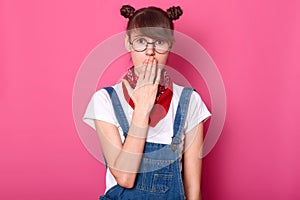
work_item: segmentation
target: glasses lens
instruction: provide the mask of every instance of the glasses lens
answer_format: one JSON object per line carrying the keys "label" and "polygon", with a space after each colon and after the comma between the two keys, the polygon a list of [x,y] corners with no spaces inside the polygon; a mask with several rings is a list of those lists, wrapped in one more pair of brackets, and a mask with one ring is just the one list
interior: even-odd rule
{"label": "glasses lens", "polygon": [[162,40],[157,40],[153,43],[149,43],[145,38],[136,38],[136,39],[132,41],[132,46],[135,51],[140,52],[145,51],[148,45],[149,44],[154,45],[155,50],[157,53],[161,53],[161,54],[165,53],[170,50],[170,45],[168,41]]}
{"label": "glasses lens", "polygon": [[170,47],[169,43],[167,41],[163,40],[157,40],[155,43],[155,50],[159,53],[164,53],[168,51]]}
{"label": "glasses lens", "polygon": [[135,39],[132,43],[133,49],[136,51],[140,51],[138,52],[144,51],[147,47],[147,40],[144,38],[139,38]]}

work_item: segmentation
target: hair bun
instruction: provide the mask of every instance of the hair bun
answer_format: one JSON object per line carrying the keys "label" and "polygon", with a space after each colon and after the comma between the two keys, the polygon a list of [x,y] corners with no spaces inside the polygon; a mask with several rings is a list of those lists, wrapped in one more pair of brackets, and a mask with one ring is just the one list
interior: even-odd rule
{"label": "hair bun", "polygon": [[172,20],[176,20],[179,19],[179,18],[183,13],[182,9],[178,6],[177,7],[173,6],[168,9],[167,10],[168,17]]}
{"label": "hair bun", "polygon": [[129,18],[133,16],[134,14],[135,9],[131,6],[129,5],[123,5],[121,9],[120,10],[121,15],[125,17],[125,18]]}

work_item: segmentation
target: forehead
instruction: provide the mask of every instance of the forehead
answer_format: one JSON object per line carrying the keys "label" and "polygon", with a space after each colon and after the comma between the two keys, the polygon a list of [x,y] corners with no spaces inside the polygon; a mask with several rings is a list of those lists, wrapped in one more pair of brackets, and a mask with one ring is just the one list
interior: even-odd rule
{"label": "forehead", "polygon": [[131,39],[134,40],[139,38],[143,38],[147,40],[148,42],[151,41],[157,40],[157,38],[153,38],[142,34],[131,34]]}
{"label": "forehead", "polygon": [[133,29],[127,32],[129,37],[132,39],[134,38],[141,37],[142,37],[148,40],[148,39],[157,40],[157,39],[164,40],[173,41],[173,36],[169,29],[165,29],[153,27],[149,27],[145,28]]}
{"label": "forehead", "polygon": [[157,39],[157,36],[153,35],[155,34],[150,34],[146,32],[136,31],[131,31],[130,34],[130,36],[132,39],[137,38],[144,37],[142,38],[149,39]]}

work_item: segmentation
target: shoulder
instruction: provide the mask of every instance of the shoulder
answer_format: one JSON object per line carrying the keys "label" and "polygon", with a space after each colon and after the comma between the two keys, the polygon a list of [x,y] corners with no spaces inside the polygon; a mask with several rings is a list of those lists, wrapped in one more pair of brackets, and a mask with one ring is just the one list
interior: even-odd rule
{"label": "shoulder", "polygon": [[173,83],[172,88],[173,86],[172,90],[173,88],[173,98],[175,98],[179,100],[181,93],[184,87],[176,84],[177,83]]}
{"label": "shoulder", "polygon": [[[183,86],[178,85],[175,83],[173,83],[173,95],[175,95],[175,97],[179,98],[182,92],[185,87]],[[201,97],[197,91],[193,88],[189,86],[187,87],[190,88],[194,89],[191,95],[191,101],[201,102],[202,101]]]}
{"label": "shoulder", "polygon": [[93,95],[93,98],[96,99],[103,99],[110,100],[110,98],[109,94],[106,89],[106,88],[111,87],[117,92],[118,95],[120,93],[122,89],[122,84],[120,83],[122,82],[118,83],[112,86],[103,87],[98,89]]}
{"label": "shoulder", "polygon": [[[99,89],[93,93],[92,97],[86,109],[85,113],[83,117],[84,122],[85,122],[93,128],[95,129],[94,121],[93,120],[95,119],[100,120],[111,123],[112,124],[118,126],[118,123],[115,117],[112,102],[108,93],[104,88]],[[113,88],[117,90],[118,84],[115,84],[117,85],[112,86]]]}

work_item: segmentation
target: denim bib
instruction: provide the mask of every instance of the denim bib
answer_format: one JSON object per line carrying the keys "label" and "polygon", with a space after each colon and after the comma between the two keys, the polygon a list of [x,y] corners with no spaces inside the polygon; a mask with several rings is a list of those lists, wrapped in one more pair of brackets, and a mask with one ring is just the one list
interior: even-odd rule
{"label": "denim bib", "polygon": [[[185,87],[182,91],[176,113],[174,123],[172,140],[171,144],[164,144],[145,142],[144,152],[139,170],[136,177],[135,183],[133,188],[124,188],[117,184],[111,188],[103,195],[98,198],[101,200],[134,200],[139,199],[148,200],[184,200],[185,198],[182,177],[180,167],[180,156],[179,144],[184,141],[181,140],[190,98],[191,94],[194,89]],[[124,133],[125,141],[128,133],[129,127],[127,119],[116,92],[112,87],[107,87],[105,88],[111,99],[114,109],[115,115]]]}

